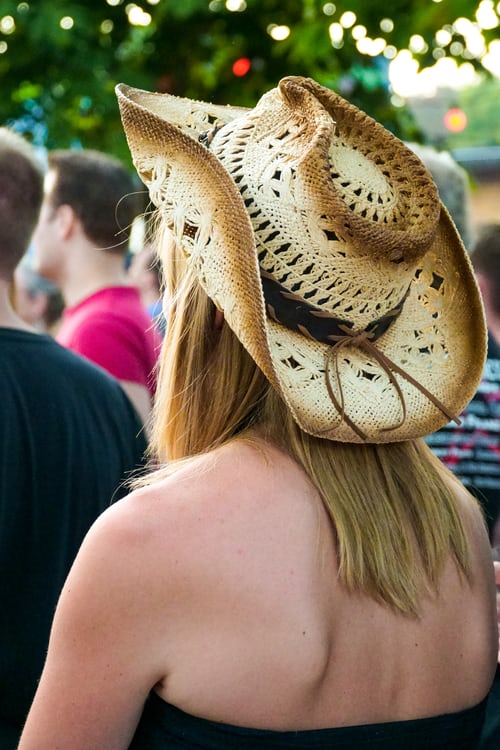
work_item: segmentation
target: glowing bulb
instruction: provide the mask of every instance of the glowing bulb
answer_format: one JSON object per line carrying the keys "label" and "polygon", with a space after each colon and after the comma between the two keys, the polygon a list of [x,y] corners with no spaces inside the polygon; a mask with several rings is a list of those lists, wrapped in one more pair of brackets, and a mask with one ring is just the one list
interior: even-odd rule
{"label": "glowing bulb", "polygon": [[287,38],[290,34],[290,28],[285,25],[273,25],[269,33],[272,38],[277,41],[281,41]]}
{"label": "glowing bulb", "polygon": [[329,34],[332,44],[337,44],[341,42],[343,38],[343,29],[340,23],[332,23],[329,27]]}
{"label": "glowing bulb", "polygon": [[70,30],[74,25],[74,19],[69,16],[65,16],[61,18],[59,23],[60,27],[64,30]]}
{"label": "glowing bulb", "polygon": [[359,40],[367,36],[367,30],[365,26],[360,25],[356,25],[352,30],[352,36],[355,40]]}
{"label": "glowing bulb", "polygon": [[336,10],[336,6],[332,3],[326,3],[323,7],[322,9],[324,14],[329,16],[334,15],[334,14]]}
{"label": "glowing bulb", "polygon": [[100,26],[100,30],[102,34],[107,34],[111,33],[114,27],[114,25],[113,21],[109,19],[104,19],[106,20],[103,20]]}
{"label": "glowing bulb", "polygon": [[355,13],[351,11],[345,11],[340,18],[340,23],[342,27],[347,28],[351,28],[356,22],[356,18],[357,18]]}
{"label": "glowing bulb", "polygon": [[146,27],[151,23],[152,19],[151,15],[138,6],[131,3],[126,9],[129,23],[135,26],[142,26]]}
{"label": "glowing bulb", "polygon": [[444,29],[441,29],[436,32],[435,37],[436,41],[440,46],[444,47],[448,45],[452,41],[452,36],[450,32]]}
{"label": "glowing bulb", "polygon": [[226,0],[225,6],[228,11],[235,12],[241,12],[246,10],[247,5],[245,0]]}
{"label": "glowing bulb", "polygon": [[246,75],[249,71],[251,67],[251,63],[250,59],[246,58],[238,58],[233,64],[232,68],[233,74],[238,77],[242,77]]}
{"label": "glowing bulb", "polygon": [[479,5],[476,11],[476,18],[479,25],[482,29],[492,29],[498,27],[499,20],[494,8],[493,0],[482,0]]}
{"label": "glowing bulb", "polygon": [[388,18],[385,18],[380,21],[380,26],[381,30],[387,33],[392,32],[394,28],[394,24],[393,20]]}
{"label": "glowing bulb", "polygon": [[0,19],[0,31],[4,34],[12,34],[15,30],[15,22],[13,16],[7,15]]}
{"label": "glowing bulb", "polygon": [[426,51],[428,47],[424,39],[421,35],[415,34],[410,37],[409,44],[409,49],[413,52],[417,54],[422,53]]}

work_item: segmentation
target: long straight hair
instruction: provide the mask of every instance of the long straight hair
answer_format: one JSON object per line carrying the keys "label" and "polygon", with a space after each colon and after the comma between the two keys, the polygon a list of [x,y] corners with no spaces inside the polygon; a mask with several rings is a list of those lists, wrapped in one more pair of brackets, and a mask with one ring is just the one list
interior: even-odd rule
{"label": "long straight hair", "polygon": [[218,329],[215,324],[216,308],[189,269],[181,251],[171,238],[160,243],[166,286],[168,328],[160,359],[159,382],[153,415],[150,452],[155,465],[166,466],[144,480],[149,483],[175,470],[179,463],[212,450],[232,440],[246,438],[251,428],[258,426],[261,435],[287,452],[301,465],[318,491],[331,519],[337,543],[340,581],[348,591],[367,595],[399,612],[417,616],[422,594],[437,591],[441,573],[450,554],[465,579],[471,574],[466,536],[458,510],[453,484],[456,480],[441,464],[422,440],[377,445],[341,443],[310,436],[297,426],[288,409],[226,323]]}

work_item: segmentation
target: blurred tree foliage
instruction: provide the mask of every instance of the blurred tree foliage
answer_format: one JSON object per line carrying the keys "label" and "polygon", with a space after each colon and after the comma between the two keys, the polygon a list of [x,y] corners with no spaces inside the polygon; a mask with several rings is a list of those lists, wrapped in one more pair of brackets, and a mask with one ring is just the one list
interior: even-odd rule
{"label": "blurred tree foliage", "polygon": [[[340,0],[334,4],[319,0],[246,0],[239,11],[229,11],[230,0],[138,0],[136,5],[123,0],[35,0],[25,2],[1,0],[0,19],[0,76],[3,94],[0,98],[0,120],[30,134],[34,141],[52,148],[76,144],[106,150],[128,159],[114,94],[115,83],[122,81],[138,87],[223,103],[251,105],[284,75],[297,74],[311,76],[341,93],[404,138],[419,137],[408,109],[391,107],[387,81],[387,59],[360,55],[350,33],[341,47],[333,47],[328,28],[346,11],[352,11],[371,37],[383,37],[397,49],[407,48],[411,34],[419,33],[427,42],[429,50],[418,58],[423,66],[433,64],[434,32],[461,16],[473,18],[479,0],[390,0]],[[276,42],[268,32],[272,24],[290,27],[288,38]],[[252,64],[247,74],[238,78],[232,71],[233,63],[243,57]],[[130,23],[132,6],[141,19],[151,18],[147,26]],[[388,17],[394,21],[393,29],[383,33],[379,22]]]}

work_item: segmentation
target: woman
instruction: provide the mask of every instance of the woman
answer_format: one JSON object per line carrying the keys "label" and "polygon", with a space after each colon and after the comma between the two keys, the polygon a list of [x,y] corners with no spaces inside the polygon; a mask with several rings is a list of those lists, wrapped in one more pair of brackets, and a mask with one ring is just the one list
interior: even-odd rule
{"label": "woman", "polygon": [[378,124],[332,92],[305,78],[286,78],[249,112],[118,87],[122,118],[137,168],[159,210],[168,328],[162,355],[153,437],[153,458],[166,465],[98,520],[83,545],[58,605],[45,668],[19,750],[287,747],[472,748],[477,743],[496,660],[495,592],[490,551],[482,516],[473,498],[433,457],[420,438],[463,410],[480,379],[485,348],[484,320],[478,292],[465,251],[429,177],[418,158]]}

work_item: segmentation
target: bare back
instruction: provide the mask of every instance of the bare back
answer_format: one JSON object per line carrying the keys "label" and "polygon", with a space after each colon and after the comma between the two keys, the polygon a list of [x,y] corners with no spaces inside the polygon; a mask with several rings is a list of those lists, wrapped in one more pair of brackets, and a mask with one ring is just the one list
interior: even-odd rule
{"label": "bare back", "polygon": [[251,446],[234,444],[223,449],[197,479],[190,471],[174,480],[193,504],[185,510],[187,527],[180,536],[184,570],[194,589],[173,618],[175,623],[165,634],[167,659],[164,679],[156,689],[163,698],[190,713],[229,723],[277,729],[300,729],[418,718],[464,709],[478,703],[488,692],[494,670],[497,639],[492,591],[493,581],[488,542],[480,514],[465,492],[458,500],[469,536],[473,560],[473,585],[465,583],[450,560],[442,578],[439,595],[425,599],[419,619],[397,614],[369,598],[350,594],[339,584],[334,533],[318,495],[302,471],[292,460],[275,450],[262,453]]}

